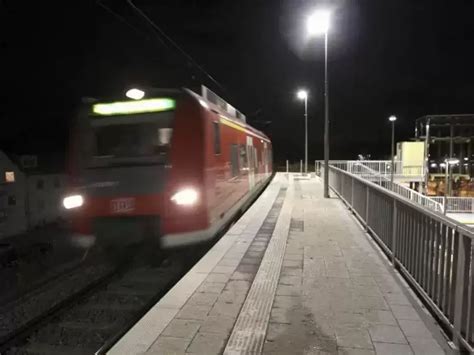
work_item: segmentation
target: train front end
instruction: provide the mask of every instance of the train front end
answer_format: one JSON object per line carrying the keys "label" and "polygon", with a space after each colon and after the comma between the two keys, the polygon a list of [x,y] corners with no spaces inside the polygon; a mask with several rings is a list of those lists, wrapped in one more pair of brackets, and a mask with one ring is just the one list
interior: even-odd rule
{"label": "train front end", "polygon": [[188,214],[196,220],[198,224],[206,225],[206,217],[201,211],[197,191],[188,186],[196,186],[199,182],[199,170],[195,169],[188,184],[185,177],[180,176],[182,190],[176,191],[175,174],[179,171],[180,163],[173,164],[173,159],[180,155],[179,149],[173,149],[173,141],[182,140],[176,132],[177,118],[179,110],[188,110],[189,104],[178,104],[182,101],[182,93],[139,100],[93,103],[83,110],[74,129],[71,150],[71,187],[63,202],[64,207],[70,211],[75,243],[85,247],[96,245],[121,247],[145,241],[152,242],[158,247],[160,242],[160,238],[169,223],[176,220],[175,212],[184,204]]}

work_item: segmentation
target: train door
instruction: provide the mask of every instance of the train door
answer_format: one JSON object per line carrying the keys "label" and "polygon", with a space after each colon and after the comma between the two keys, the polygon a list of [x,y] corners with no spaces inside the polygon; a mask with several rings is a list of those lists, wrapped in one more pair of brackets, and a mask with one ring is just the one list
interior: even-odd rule
{"label": "train door", "polygon": [[249,191],[253,189],[255,185],[255,159],[253,143],[253,138],[249,136],[247,136],[247,147],[248,167]]}

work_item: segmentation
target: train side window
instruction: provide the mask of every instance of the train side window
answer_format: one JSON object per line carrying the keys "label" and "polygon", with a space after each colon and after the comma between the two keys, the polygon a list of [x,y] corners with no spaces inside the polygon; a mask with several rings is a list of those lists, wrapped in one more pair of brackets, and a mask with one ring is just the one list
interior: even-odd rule
{"label": "train side window", "polygon": [[221,154],[221,148],[220,129],[219,122],[213,122],[214,138],[214,152],[216,155]]}
{"label": "train side window", "polygon": [[234,177],[238,175],[239,173],[239,156],[238,145],[234,144],[232,144],[231,147],[231,167],[232,177]]}
{"label": "train side window", "polygon": [[248,163],[246,146],[244,145],[240,145],[240,168],[243,170],[248,170]]}

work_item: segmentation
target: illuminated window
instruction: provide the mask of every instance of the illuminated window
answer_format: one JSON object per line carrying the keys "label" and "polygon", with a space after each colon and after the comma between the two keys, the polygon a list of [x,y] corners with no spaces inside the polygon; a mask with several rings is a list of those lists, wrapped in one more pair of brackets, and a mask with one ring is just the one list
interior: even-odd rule
{"label": "illuminated window", "polygon": [[8,183],[15,182],[15,173],[12,171],[6,171],[5,174],[5,181]]}
{"label": "illuminated window", "polygon": [[154,99],[150,99],[133,101],[129,101],[106,103],[101,103],[93,105],[93,113],[97,115],[107,115],[105,116],[115,115],[134,114],[138,113],[155,112],[165,111],[174,109],[176,104],[174,99],[167,98],[158,98]]}

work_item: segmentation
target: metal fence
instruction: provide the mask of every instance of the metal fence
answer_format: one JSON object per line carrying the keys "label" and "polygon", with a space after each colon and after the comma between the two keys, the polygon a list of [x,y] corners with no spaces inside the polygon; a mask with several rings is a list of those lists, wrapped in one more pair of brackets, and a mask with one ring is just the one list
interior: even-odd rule
{"label": "metal fence", "polygon": [[470,197],[453,197],[447,196],[449,197],[430,197],[435,201],[442,204],[442,205],[446,205],[446,213],[474,213],[474,198]]}
{"label": "metal fence", "polygon": [[451,334],[455,344],[472,352],[474,340],[474,270],[472,241],[474,234],[463,225],[449,218],[427,209],[397,194],[347,171],[331,166],[329,173],[329,183],[331,188],[352,210],[391,259],[393,263],[419,293]]}
{"label": "metal fence", "polygon": [[[386,175],[387,170],[386,165],[390,165],[391,161],[330,161],[330,165],[358,176],[364,179],[377,184],[402,196],[409,199],[414,202],[419,204],[436,212],[444,213],[444,201],[435,200],[397,182],[391,182],[390,175]],[[321,161],[319,169],[321,169],[322,162]]]}
{"label": "metal fence", "polygon": [[410,188],[395,182],[391,184],[391,181],[383,180],[378,184],[383,187],[400,195],[424,207],[440,213],[444,213],[444,203],[422,194]]}
{"label": "metal fence", "polygon": [[[391,174],[391,161],[387,160],[374,161],[370,160],[331,160],[330,164],[350,172],[366,172],[371,174],[389,177]],[[411,177],[424,178],[424,167],[420,165],[404,165],[402,161],[394,161],[394,176],[397,178],[406,178]],[[321,161],[316,161],[315,165],[322,164],[324,163]]]}
{"label": "metal fence", "polygon": [[[286,161],[287,162],[278,164],[274,165],[275,171],[281,172],[302,173],[304,172],[304,164],[303,160],[298,160],[294,161],[286,160]],[[310,173],[314,172],[313,167],[308,161],[308,173]]]}

